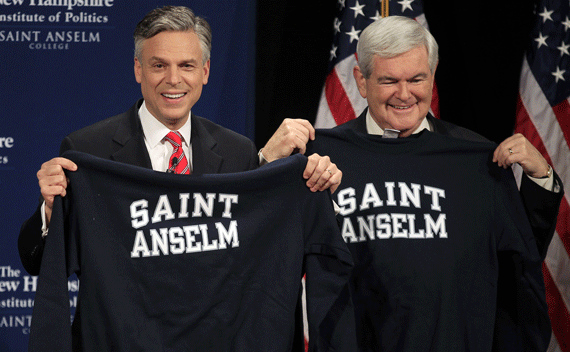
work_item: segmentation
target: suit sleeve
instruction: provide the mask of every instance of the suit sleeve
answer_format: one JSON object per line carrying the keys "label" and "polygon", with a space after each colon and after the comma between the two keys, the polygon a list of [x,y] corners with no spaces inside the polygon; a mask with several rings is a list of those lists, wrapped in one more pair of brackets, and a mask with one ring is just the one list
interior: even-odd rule
{"label": "suit sleeve", "polygon": [[250,141],[250,145],[249,150],[250,148],[249,155],[249,166],[248,170],[253,170],[259,167],[259,158],[256,146],[255,145],[252,141]]}
{"label": "suit sleeve", "polygon": [[18,249],[21,261],[24,268],[30,275],[39,275],[41,261],[44,249],[45,240],[42,236],[41,202],[37,208],[34,214],[22,224],[18,238]]}
{"label": "suit sleeve", "polygon": [[523,174],[520,191],[526,214],[528,218],[533,231],[541,258],[544,260],[549,246],[556,228],[556,223],[560,205],[564,192],[561,180],[558,175],[554,172],[555,181],[561,187],[560,192],[555,193],[545,189],[529,179],[526,175]]}
{"label": "suit sleeve", "polygon": [[[44,202],[40,195],[40,201],[33,215],[22,224],[18,238],[18,250],[23,267],[31,275],[39,275],[45,243],[45,239],[43,238],[41,229],[43,224],[41,216],[41,206]],[[66,137],[62,142],[60,148],[60,155],[62,155],[65,151],[74,149],[73,144],[70,138]]]}

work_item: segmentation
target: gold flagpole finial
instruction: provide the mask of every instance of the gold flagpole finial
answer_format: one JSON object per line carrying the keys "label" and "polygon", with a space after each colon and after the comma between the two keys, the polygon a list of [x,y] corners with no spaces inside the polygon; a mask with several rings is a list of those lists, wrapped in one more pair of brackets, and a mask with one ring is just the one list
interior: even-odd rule
{"label": "gold flagpole finial", "polygon": [[381,0],[381,17],[388,17],[389,15],[389,0]]}

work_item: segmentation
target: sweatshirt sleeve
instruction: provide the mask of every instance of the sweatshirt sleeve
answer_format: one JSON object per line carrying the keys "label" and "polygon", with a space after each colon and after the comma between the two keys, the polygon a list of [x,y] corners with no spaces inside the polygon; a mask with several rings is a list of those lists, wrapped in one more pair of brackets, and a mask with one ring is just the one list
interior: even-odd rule
{"label": "sweatshirt sleeve", "polygon": [[36,291],[29,341],[29,352],[42,351],[72,351],[72,345],[68,285],[65,244],[65,232],[63,202],[61,197],[55,197],[53,211],[50,226],[50,234],[46,239],[46,243]]}
{"label": "sweatshirt sleeve", "polygon": [[500,231],[498,236],[498,258],[499,268],[497,310],[493,346],[494,351],[514,350],[525,351],[546,351],[551,337],[551,327],[546,303],[544,281],[542,271],[542,259],[519,193],[512,173],[501,170],[498,175],[495,219],[498,223],[496,227]]}
{"label": "sweatshirt sleeve", "polygon": [[309,330],[309,351],[353,351],[356,347],[356,340],[354,311],[348,286],[348,282],[353,264],[352,257],[342,238],[334,213],[330,193],[326,191],[315,194],[306,202],[305,231],[306,235],[305,258],[307,311]]}

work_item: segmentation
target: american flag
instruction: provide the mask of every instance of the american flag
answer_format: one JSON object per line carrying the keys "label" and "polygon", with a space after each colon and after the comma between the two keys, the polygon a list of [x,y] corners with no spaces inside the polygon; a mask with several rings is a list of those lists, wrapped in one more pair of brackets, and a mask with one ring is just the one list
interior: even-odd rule
{"label": "american flag", "polygon": [[[427,28],[427,22],[424,15],[421,0],[392,0],[388,1],[368,0],[338,0],[338,14],[334,21],[334,29],[335,33],[330,53],[329,71],[321,96],[320,103],[315,123],[315,128],[330,128],[358,117],[367,105],[366,100],[360,96],[353,75],[353,69],[357,62],[356,53],[356,46],[358,42],[358,37],[364,28],[384,14],[404,16],[413,18]],[[439,118],[438,97],[435,84],[431,107],[435,116]]]}
{"label": "american flag", "polygon": [[566,0],[541,0],[536,9],[536,23],[532,33],[532,41],[527,51],[521,72],[519,95],[515,131],[523,134],[539,150],[558,173],[566,190],[566,194],[562,200],[555,234],[549,248],[543,268],[549,311],[553,332],[549,351],[570,351],[570,199],[568,191],[570,187],[570,34],[570,2]]}

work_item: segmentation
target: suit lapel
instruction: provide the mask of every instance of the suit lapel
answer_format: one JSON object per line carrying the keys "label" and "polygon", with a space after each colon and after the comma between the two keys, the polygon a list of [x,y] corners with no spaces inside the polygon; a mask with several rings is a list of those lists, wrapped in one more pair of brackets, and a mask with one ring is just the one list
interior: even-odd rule
{"label": "suit lapel", "polygon": [[206,174],[219,173],[223,161],[222,157],[214,152],[214,149],[217,144],[217,142],[200,121],[201,118],[192,114],[191,118],[192,130],[191,134],[192,152],[192,161],[193,159],[192,170],[192,174]]}
{"label": "suit lapel", "polygon": [[138,114],[138,110],[142,103],[142,98],[125,114],[129,115],[124,119],[117,129],[113,141],[117,147],[116,151],[112,154],[111,158],[116,161],[152,169],[152,165],[144,140],[144,135]]}
{"label": "suit lapel", "polygon": [[368,133],[366,123],[366,116],[368,109],[367,107],[354,122],[354,126],[353,126],[355,130],[361,133]]}
{"label": "suit lapel", "polygon": [[[112,160],[146,168],[152,168],[152,164],[144,140],[144,136],[138,113],[143,100],[141,99],[130,109],[118,128],[113,139],[117,150],[111,156]],[[192,130],[191,134],[192,152],[192,174],[204,174],[219,173],[223,161],[222,157],[214,152],[217,142],[201,122],[199,117],[192,115],[191,118]]]}
{"label": "suit lapel", "polygon": [[430,124],[432,128],[432,132],[444,135],[452,135],[452,134],[448,129],[441,121],[441,120],[437,119],[430,114],[432,113],[428,113],[427,118],[427,119]]}

